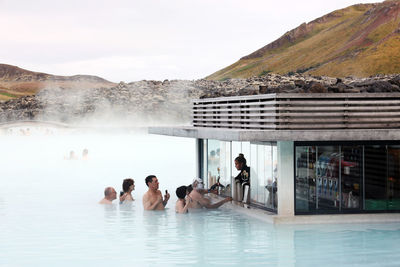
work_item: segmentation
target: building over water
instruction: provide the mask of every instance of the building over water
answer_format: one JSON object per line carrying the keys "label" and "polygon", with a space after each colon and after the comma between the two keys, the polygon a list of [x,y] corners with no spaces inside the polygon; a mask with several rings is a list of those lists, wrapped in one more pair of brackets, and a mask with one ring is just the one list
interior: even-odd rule
{"label": "building over water", "polygon": [[[324,215],[319,217],[331,222],[345,218],[356,221],[373,221],[380,218],[398,221],[400,209],[400,93],[373,93],[369,94],[275,94],[248,96],[214,98],[193,100],[192,111],[192,127],[154,127],[149,129],[149,133],[175,136],[196,138],[198,174],[208,187],[215,183],[219,178],[222,185],[221,194],[231,196],[235,199],[274,214],[275,222],[280,220],[305,222],[312,217],[304,215]],[[250,168],[250,187],[248,198],[240,196],[235,186],[234,178],[238,172],[234,167],[234,160],[240,152],[244,155]],[[345,216],[330,216],[335,214],[348,214]]]}

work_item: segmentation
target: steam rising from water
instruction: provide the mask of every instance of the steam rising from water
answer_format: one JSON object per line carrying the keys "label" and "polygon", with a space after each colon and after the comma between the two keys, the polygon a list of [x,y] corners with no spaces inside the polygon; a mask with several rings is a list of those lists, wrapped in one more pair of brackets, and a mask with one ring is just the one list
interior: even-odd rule
{"label": "steam rising from water", "polygon": [[[171,201],[169,205],[173,207],[175,197],[173,193],[178,186],[190,183],[195,175],[195,150],[194,140],[161,136],[152,136],[141,134],[107,134],[91,133],[81,134],[77,133],[67,134],[59,130],[52,129],[53,135],[44,135],[42,130],[30,127],[30,136],[21,136],[19,131],[15,130],[13,135],[2,136],[0,140],[2,169],[0,187],[6,192],[0,200],[0,208],[7,201],[20,201],[22,205],[26,201],[24,194],[44,194],[41,196],[54,203],[63,202],[80,202],[97,203],[103,196],[105,186],[114,186],[118,193],[121,189],[123,179],[130,177],[136,181],[136,189],[133,193],[135,198],[140,202],[143,194],[147,189],[143,179],[150,174],[156,174],[160,181],[160,189],[168,189],[171,194]],[[82,160],[82,152],[85,148],[89,150],[89,160]],[[78,159],[69,160],[69,152],[73,150]]]}
{"label": "steam rising from water", "polygon": [[[381,266],[383,256],[390,266],[397,266],[399,261],[398,246],[400,235],[399,225],[325,225],[275,226],[240,215],[224,206],[217,210],[179,214],[174,213],[175,187],[192,182],[195,170],[194,165],[195,145],[194,140],[190,139],[134,134],[113,134],[85,133],[67,134],[60,129],[51,129],[54,134],[43,134],[39,128],[31,128],[29,136],[21,136],[18,131],[0,137],[0,187],[2,191],[0,195],[0,266],[101,266],[154,265],[173,266],[190,264],[195,266],[224,265],[246,266],[250,263],[259,266],[344,266],[348,265]],[[141,199],[147,188],[143,180],[148,173],[158,175],[161,191],[168,189],[172,196],[165,211],[144,212]],[[136,200],[132,205],[100,205],[96,203],[103,197],[104,186],[113,186],[119,192],[125,177],[134,177],[136,188],[133,195]],[[78,154],[78,160],[63,160],[71,149]],[[89,159],[85,161],[80,158],[83,148],[89,149]],[[26,131],[26,126],[18,126]]]}
{"label": "steam rising from water", "polygon": [[37,97],[43,108],[37,117],[38,120],[63,122],[74,125],[88,127],[92,126],[131,127],[142,127],[152,125],[188,124],[190,120],[190,100],[196,97],[193,85],[190,81],[166,81],[162,82],[154,81],[141,81],[128,84],[121,83],[117,86],[112,88],[101,88],[85,89],[46,88],[39,93]]}

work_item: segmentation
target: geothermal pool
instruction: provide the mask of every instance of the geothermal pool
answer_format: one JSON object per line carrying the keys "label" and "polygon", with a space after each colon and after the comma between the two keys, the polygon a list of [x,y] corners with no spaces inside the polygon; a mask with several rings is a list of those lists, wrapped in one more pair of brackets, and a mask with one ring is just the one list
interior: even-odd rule
{"label": "geothermal pool", "polygon": [[[183,184],[189,184],[195,176],[195,145],[193,139],[188,139],[127,133],[122,134],[37,134],[33,130],[29,137],[17,134],[0,136],[0,190],[0,266],[190,266],[251,266],[399,266],[400,224],[342,225],[319,225],[275,226],[241,215],[227,205],[217,210],[178,215],[174,213],[175,188]],[[158,176],[161,190],[168,189],[172,196],[165,212],[143,212],[141,198],[146,189],[144,178],[150,173]],[[131,205],[119,205],[117,201],[112,206],[103,206],[96,203],[102,198],[104,186],[114,186],[120,192],[122,180],[127,177],[135,178],[136,190],[132,193],[136,201]],[[89,159],[85,161],[80,158],[84,148],[89,149]],[[75,151],[78,160],[65,160],[71,150]]]}

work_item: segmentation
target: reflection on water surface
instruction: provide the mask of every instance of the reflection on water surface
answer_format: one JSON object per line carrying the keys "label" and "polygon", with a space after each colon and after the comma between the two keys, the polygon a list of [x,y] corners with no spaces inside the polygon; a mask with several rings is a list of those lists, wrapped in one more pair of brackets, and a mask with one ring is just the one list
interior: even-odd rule
{"label": "reflection on water surface", "polygon": [[[347,265],[380,266],[384,263],[395,266],[400,259],[396,249],[400,239],[400,225],[349,225],[275,226],[240,215],[227,206],[213,211],[204,211],[186,214],[175,214],[174,209],[176,198],[174,193],[177,186],[190,183],[195,175],[195,140],[169,137],[125,134],[115,135],[86,134],[82,135],[60,135],[2,136],[0,140],[0,160],[1,164],[0,185],[2,192],[0,199],[0,265],[11,266],[150,266],[157,265],[173,266],[177,265],[188,266],[222,265],[245,266],[251,265],[274,266],[343,266]],[[159,212],[143,210],[141,198],[146,189],[144,178],[149,174],[157,174],[161,190],[168,189],[171,195],[167,210]],[[135,179],[136,190],[132,192],[136,201],[130,204],[119,205],[116,200],[113,205],[106,206],[96,204],[101,198],[105,186],[114,186],[117,192],[121,190],[122,180],[127,177]],[[72,150],[78,153],[78,160],[64,160],[64,156]],[[85,148],[89,149],[89,159],[84,161],[79,158],[81,151]]]}

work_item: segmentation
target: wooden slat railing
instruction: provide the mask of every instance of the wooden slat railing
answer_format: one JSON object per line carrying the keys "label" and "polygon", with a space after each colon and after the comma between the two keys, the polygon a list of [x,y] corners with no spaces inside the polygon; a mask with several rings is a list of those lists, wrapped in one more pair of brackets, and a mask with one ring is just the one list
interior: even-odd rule
{"label": "wooden slat railing", "polygon": [[258,129],[262,130],[269,129],[281,130],[300,129],[371,129],[400,128],[400,93],[372,93],[370,94],[276,94],[249,96],[227,97],[193,100],[192,118],[194,127],[205,127],[239,129]]}

